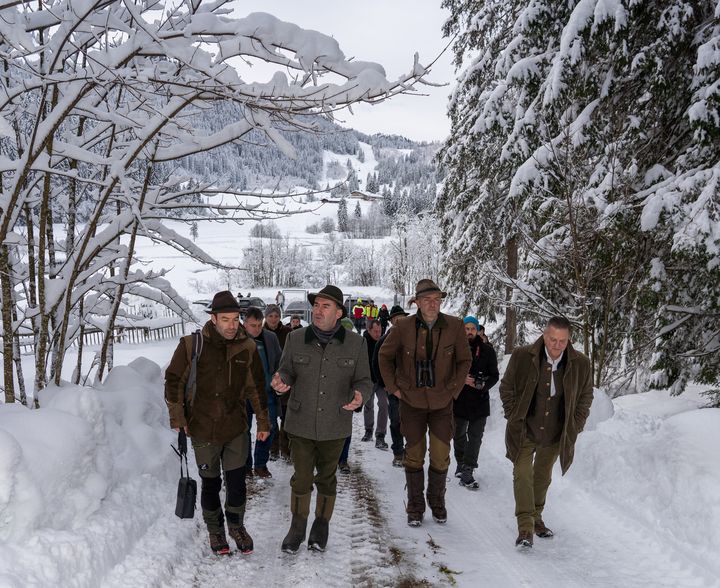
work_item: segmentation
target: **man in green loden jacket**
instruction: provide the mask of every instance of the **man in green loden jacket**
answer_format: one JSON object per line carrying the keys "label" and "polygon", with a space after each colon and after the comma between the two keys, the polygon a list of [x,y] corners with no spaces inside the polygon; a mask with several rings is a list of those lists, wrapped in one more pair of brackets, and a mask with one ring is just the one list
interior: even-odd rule
{"label": "man in green loden jacket", "polygon": [[[270,429],[262,364],[255,343],[239,325],[240,308],[236,299],[229,290],[214,295],[210,312],[210,319],[202,329],[202,348],[197,361],[196,383],[194,397],[185,402],[185,386],[190,372],[192,352],[192,335],[183,337],[177,347],[165,374],[165,399],[168,407],[171,427],[178,432],[182,427],[191,440],[201,480],[201,500],[202,514],[208,530],[211,549],[218,554],[229,554],[223,518],[227,519],[228,531],[242,553],[248,554],[253,552],[253,541],[244,526],[246,498],[245,467],[248,451],[246,400],[249,400],[257,417],[257,439],[262,442],[268,438]],[[224,472],[226,489],[225,517],[220,503],[221,467]]]}
{"label": "man in green loden jacket", "polygon": [[544,523],[542,516],[554,464],[559,456],[563,475],[573,462],[575,441],[585,425],[593,398],[592,369],[588,358],[570,345],[571,325],[565,317],[552,317],[548,322],[543,334],[534,344],[514,349],[500,384],[500,394],[507,423],[506,432],[506,455],[513,463],[513,479],[518,531],[516,546],[531,547],[533,543],[533,532],[539,537],[553,537],[553,532]]}
{"label": "man in green loden jacket", "polygon": [[353,411],[363,405],[369,397],[372,387],[365,338],[342,327],[341,320],[345,315],[342,290],[329,284],[318,293],[307,295],[313,311],[311,326],[293,331],[287,337],[278,372],[273,376],[272,387],[279,393],[289,393],[285,426],[290,442],[290,452],[295,471],[291,479],[291,527],[282,544],[282,550],[288,553],[296,553],[305,538],[313,485],[317,488],[315,517],[308,539],[308,548],[324,552],[327,543],[330,519],[333,512],[336,494],[336,468],[346,438],[351,434]]}

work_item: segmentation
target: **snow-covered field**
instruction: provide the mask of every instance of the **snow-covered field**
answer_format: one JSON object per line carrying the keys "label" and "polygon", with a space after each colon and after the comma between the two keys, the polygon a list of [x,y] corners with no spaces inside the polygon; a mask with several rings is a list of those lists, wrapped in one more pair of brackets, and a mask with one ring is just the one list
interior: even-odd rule
{"label": "snow-covered field", "polygon": [[[448,484],[449,521],[438,526],[429,517],[420,529],[405,525],[403,471],[391,466],[391,455],[361,441],[362,416],[356,415],[350,474],[340,477],[338,503],[326,554],[302,550],[296,557],[280,553],[280,544],[289,524],[289,464],[271,462],[272,480],[252,483],[246,523],[255,541],[255,554],[218,559],[210,554],[200,519],[182,521],[173,516],[178,463],[170,445],[176,437],[167,427],[160,367],[170,356],[175,343],[169,340],[144,347],[120,346],[117,359],[130,365],[115,368],[101,387],[52,387],[41,393],[42,410],[30,411],[18,405],[0,405],[0,586],[157,587],[264,585],[269,586],[441,586],[445,585],[511,587],[520,585],[573,587],[720,586],[720,568],[715,551],[720,539],[720,464],[715,451],[720,441],[720,409],[698,409],[702,402],[694,389],[676,399],[660,391],[611,401],[598,390],[587,430],[580,436],[575,463],[564,479],[556,472],[544,518],[557,534],[550,540],[537,539],[531,552],[516,552],[510,463],[504,458],[503,425],[496,388],[493,392],[492,413],[481,452],[478,492],[459,487],[453,477]],[[191,475],[198,478],[191,459]]]}

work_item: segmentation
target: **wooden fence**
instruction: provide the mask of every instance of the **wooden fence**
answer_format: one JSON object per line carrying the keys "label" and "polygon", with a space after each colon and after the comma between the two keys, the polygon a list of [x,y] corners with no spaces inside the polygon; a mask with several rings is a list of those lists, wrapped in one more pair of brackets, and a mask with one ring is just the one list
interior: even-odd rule
{"label": "wooden fence", "polygon": [[[140,343],[163,340],[171,338],[179,338],[185,334],[185,322],[179,318],[174,322],[155,327],[143,326],[115,326],[113,334],[115,343]],[[96,328],[85,328],[83,335],[83,344],[88,346],[101,345],[104,337],[104,331]],[[34,336],[31,332],[18,335],[21,354],[34,354]],[[75,348],[78,343],[77,339],[72,342]],[[0,342],[3,336],[0,335]]]}

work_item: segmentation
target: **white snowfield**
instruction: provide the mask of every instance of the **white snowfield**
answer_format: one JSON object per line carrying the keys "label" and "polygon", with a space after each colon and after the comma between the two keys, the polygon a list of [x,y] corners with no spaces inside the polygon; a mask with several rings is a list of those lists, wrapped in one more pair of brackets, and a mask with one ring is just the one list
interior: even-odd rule
{"label": "white snowfield", "polygon": [[[279,461],[269,463],[274,478],[250,483],[246,525],[255,542],[255,553],[221,558],[211,555],[198,511],[194,520],[179,520],[173,515],[179,463],[170,446],[176,437],[167,424],[161,367],[171,355],[174,340],[142,347],[120,346],[117,358],[130,363],[114,369],[100,388],[71,386],[47,389],[41,396],[42,409],[31,411],[17,405],[0,405],[0,587],[218,587],[246,585],[310,587],[402,586],[695,587],[720,586],[720,562],[716,556],[720,538],[720,409],[701,409],[696,389],[674,399],[661,391],[611,400],[597,390],[588,427],[578,441],[575,463],[564,478],[556,471],[544,517],[557,536],[536,541],[532,551],[519,551],[513,546],[516,534],[510,463],[504,458],[504,424],[495,388],[492,395],[492,412],[481,451],[477,491],[466,490],[450,475],[447,494],[448,524],[436,525],[427,512],[422,528],[407,527],[404,510],[404,473],[391,465],[391,454],[361,441],[362,419],[357,415],[350,457],[352,473],[338,476],[338,500],[327,551],[321,554],[302,549],[295,557],[280,552],[280,545],[289,525],[289,464]],[[199,479],[191,456],[190,475]]]}

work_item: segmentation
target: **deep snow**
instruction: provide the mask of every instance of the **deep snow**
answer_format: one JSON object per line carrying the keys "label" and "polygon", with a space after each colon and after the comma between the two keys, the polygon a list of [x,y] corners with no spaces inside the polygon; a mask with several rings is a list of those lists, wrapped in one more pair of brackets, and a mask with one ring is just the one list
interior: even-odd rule
{"label": "deep snow", "polygon": [[[557,533],[552,540],[538,540],[530,553],[516,551],[510,462],[504,458],[503,423],[496,387],[492,394],[492,409],[477,471],[481,485],[476,493],[461,488],[452,477],[448,483],[449,522],[441,527],[428,518],[418,530],[405,526],[403,472],[391,466],[391,454],[359,441],[363,419],[357,414],[350,458],[353,473],[339,477],[339,498],[326,554],[303,551],[293,558],[278,549],[289,524],[289,464],[271,462],[272,480],[252,482],[246,523],[255,541],[255,554],[216,560],[210,553],[200,519],[181,521],[174,516],[174,494],[180,467],[170,445],[176,437],[168,428],[162,393],[162,372],[159,364],[171,356],[174,340],[143,346],[120,345],[119,358],[137,358],[113,370],[100,387],[52,386],[41,394],[42,409],[31,411],[17,405],[0,405],[0,586],[134,587],[232,586],[261,583],[268,586],[394,586],[404,579],[407,585],[449,585],[451,579],[459,586],[720,586],[716,547],[720,538],[720,463],[713,452],[720,440],[720,409],[698,409],[702,402],[694,390],[676,398],[657,392],[610,400],[598,390],[587,429],[579,439],[574,465],[564,478],[556,471],[544,517]],[[191,456],[191,475],[198,477]]]}

